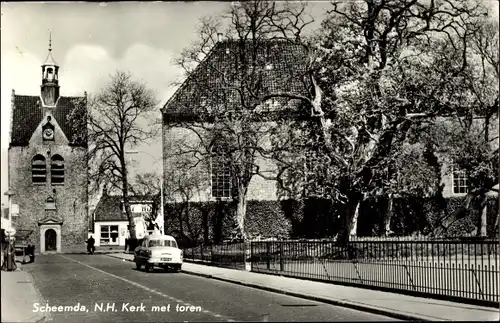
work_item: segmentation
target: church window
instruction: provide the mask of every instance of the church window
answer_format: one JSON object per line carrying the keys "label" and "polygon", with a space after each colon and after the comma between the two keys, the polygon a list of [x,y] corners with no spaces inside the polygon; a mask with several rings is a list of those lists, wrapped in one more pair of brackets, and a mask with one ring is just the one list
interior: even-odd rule
{"label": "church window", "polygon": [[212,149],[212,153],[210,167],[211,165],[211,171],[212,197],[217,198],[229,198],[231,195],[232,178],[231,174],[230,163],[228,156],[228,152],[224,145],[215,145]]}
{"label": "church window", "polygon": [[59,185],[64,184],[64,159],[59,155],[55,155],[52,157],[51,168],[51,183],[54,184]]}
{"label": "church window", "polygon": [[33,183],[45,183],[46,181],[46,161],[44,156],[40,155],[37,155],[33,158],[32,163],[32,179]]}
{"label": "church window", "polygon": [[456,194],[464,194],[468,193],[468,185],[469,187],[468,178],[466,172],[458,167],[453,167],[452,177],[453,179],[453,193]]}

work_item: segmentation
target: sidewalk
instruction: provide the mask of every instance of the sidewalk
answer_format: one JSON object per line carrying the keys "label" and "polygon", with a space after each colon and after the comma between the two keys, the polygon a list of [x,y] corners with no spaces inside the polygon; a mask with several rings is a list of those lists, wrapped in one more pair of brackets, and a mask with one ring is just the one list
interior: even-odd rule
{"label": "sidewalk", "polygon": [[[425,298],[416,297],[399,294],[331,284],[250,272],[184,262],[182,272],[252,287],[270,291],[360,310],[407,320],[440,321],[499,321],[499,309]],[[115,253],[107,256],[126,260],[133,261],[133,254]]]}
{"label": "sidewalk", "polygon": [[42,297],[41,295],[34,285],[32,276],[27,272],[20,269],[22,265],[18,263],[18,270],[10,272],[1,271],[1,322],[21,322],[25,323],[38,322],[44,322],[50,319],[50,313],[33,312],[33,305],[38,302],[42,303]]}

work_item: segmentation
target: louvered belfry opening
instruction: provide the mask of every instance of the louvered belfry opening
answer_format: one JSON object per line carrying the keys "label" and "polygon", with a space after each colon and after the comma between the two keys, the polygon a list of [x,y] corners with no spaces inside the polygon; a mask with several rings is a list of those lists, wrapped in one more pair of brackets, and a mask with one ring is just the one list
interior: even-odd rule
{"label": "louvered belfry opening", "polygon": [[64,184],[64,159],[59,155],[55,155],[52,157],[51,164],[51,183],[54,184],[59,185]]}
{"label": "louvered belfry opening", "polygon": [[44,156],[40,155],[35,155],[32,161],[32,179],[33,183],[45,183],[46,181],[46,161]]}

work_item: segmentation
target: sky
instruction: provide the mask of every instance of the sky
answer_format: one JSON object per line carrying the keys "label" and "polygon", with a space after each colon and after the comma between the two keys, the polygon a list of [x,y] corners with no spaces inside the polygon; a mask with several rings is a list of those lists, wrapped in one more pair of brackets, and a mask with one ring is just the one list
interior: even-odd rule
{"label": "sky", "polygon": [[[144,81],[156,94],[159,101],[158,112],[175,90],[171,83],[182,77],[182,72],[172,62],[184,48],[197,39],[196,28],[200,18],[207,15],[216,15],[229,6],[229,2],[204,2],[158,2],[60,3],[1,3],[1,190],[2,204],[7,205],[7,198],[2,194],[8,190],[7,165],[7,156],[11,115],[11,94],[13,88],[17,94],[30,95],[39,95],[41,80],[41,66],[48,54],[49,29],[52,35],[52,49],[53,57],[60,66],[59,83],[62,96],[83,95],[84,91],[91,93],[95,92],[109,80],[109,75],[117,70],[129,71],[136,80]],[[153,159],[146,154],[140,153],[130,158],[140,158],[140,167],[137,171],[160,169]],[[146,151],[161,161],[161,136],[153,144],[141,146],[137,150]],[[310,2],[310,10],[319,21],[329,3],[325,1]],[[498,17],[498,1],[495,1],[496,14]]]}
{"label": "sky", "polygon": [[[65,96],[83,95],[84,91],[92,94],[109,81],[109,75],[118,70],[129,71],[137,81],[145,81],[149,88],[155,91],[159,101],[158,112],[175,90],[172,83],[182,78],[182,71],[173,64],[172,60],[180,55],[182,50],[197,39],[196,29],[200,18],[207,15],[216,15],[229,6],[230,2],[202,2],[129,2],[95,3],[1,3],[1,191],[2,203],[7,207],[8,199],[3,193],[8,190],[7,156],[9,141],[9,131],[11,119],[11,94],[13,88],[16,94],[29,95],[39,95],[41,80],[41,65],[48,55],[49,29],[52,35],[52,55],[60,67],[59,75],[60,95]],[[160,169],[155,160],[144,153],[128,156],[140,160],[140,169],[134,170],[139,172],[155,170],[159,173]],[[151,144],[136,148],[151,154],[161,161],[161,136]],[[320,7],[327,2],[320,2]]]}

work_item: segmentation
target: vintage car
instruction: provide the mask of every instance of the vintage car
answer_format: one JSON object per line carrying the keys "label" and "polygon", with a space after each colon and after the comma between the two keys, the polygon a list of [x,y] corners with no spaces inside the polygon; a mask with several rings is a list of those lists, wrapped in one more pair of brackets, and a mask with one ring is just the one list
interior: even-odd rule
{"label": "vintage car", "polygon": [[136,248],[134,252],[134,261],[136,264],[137,269],[141,269],[144,264],[146,272],[152,271],[155,266],[163,268],[165,270],[172,269],[177,272],[181,269],[183,261],[183,251],[179,249],[176,240],[172,236],[166,235],[146,235],[143,240],[141,245]]}

